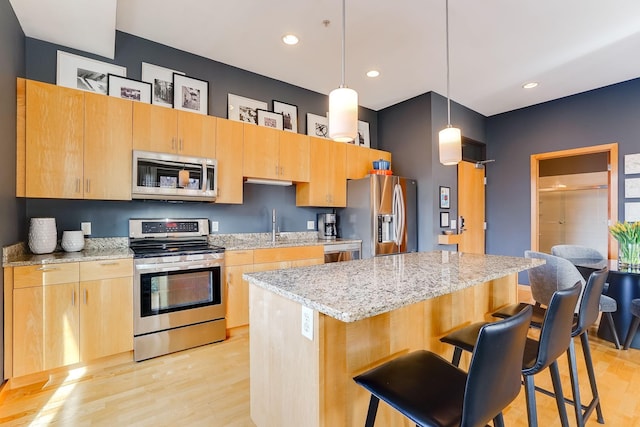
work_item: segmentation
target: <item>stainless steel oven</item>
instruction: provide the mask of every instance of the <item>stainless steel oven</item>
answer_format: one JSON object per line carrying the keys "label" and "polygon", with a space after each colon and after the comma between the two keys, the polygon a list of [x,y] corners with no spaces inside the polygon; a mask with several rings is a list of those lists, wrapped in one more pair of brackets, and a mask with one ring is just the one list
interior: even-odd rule
{"label": "stainless steel oven", "polygon": [[226,324],[225,320],[226,300],[223,283],[224,271],[224,248],[209,245],[207,239],[209,227],[207,219],[130,219],[130,246],[134,252],[134,359],[138,361],[180,350],[226,339]]}

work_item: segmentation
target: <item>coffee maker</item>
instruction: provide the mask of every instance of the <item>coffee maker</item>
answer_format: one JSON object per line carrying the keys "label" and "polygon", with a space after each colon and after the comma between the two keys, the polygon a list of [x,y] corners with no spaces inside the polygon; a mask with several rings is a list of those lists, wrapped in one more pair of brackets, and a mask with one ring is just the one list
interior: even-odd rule
{"label": "coffee maker", "polygon": [[337,238],[336,213],[323,213],[321,214],[317,214],[318,238],[326,240],[333,240]]}

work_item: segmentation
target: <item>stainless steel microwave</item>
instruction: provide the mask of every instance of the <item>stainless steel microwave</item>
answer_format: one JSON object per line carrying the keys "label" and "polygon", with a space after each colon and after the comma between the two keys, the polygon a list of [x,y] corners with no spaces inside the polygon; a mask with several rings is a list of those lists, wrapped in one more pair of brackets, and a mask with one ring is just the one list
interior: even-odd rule
{"label": "stainless steel microwave", "polygon": [[132,198],[137,199],[179,200],[186,201],[215,201],[217,194],[217,161],[213,159],[184,156],[175,154],[133,150]]}

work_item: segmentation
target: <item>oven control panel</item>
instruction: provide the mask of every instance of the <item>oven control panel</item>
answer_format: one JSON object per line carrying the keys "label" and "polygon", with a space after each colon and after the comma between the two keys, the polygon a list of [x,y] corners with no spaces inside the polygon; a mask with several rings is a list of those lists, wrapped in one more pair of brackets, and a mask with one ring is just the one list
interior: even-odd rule
{"label": "oven control panel", "polygon": [[136,238],[170,236],[203,236],[209,234],[208,219],[133,219],[129,221],[129,237]]}
{"label": "oven control panel", "polygon": [[146,234],[166,233],[177,232],[195,232],[199,231],[199,226],[198,222],[194,221],[177,221],[173,222],[142,222],[142,232]]}

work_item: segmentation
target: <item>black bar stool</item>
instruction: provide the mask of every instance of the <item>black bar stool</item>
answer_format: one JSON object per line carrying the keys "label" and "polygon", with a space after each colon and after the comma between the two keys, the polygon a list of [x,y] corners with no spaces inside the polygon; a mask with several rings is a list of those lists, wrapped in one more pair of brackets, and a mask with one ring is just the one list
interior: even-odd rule
{"label": "black bar stool", "polygon": [[421,350],[399,357],[355,377],[354,381],[372,393],[365,426],[373,427],[380,398],[419,426],[439,427],[450,426],[483,426],[493,418],[495,427],[504,425],[501,411],[516,398],[519,392],[522,360],[532,309],[528,307],[520,313],[508,319],[485,325],[479,331],[468,374],[432,352]]}

